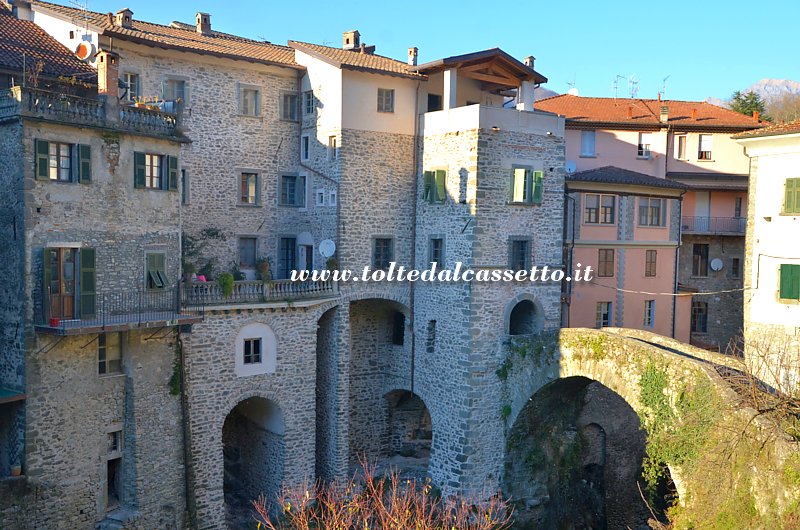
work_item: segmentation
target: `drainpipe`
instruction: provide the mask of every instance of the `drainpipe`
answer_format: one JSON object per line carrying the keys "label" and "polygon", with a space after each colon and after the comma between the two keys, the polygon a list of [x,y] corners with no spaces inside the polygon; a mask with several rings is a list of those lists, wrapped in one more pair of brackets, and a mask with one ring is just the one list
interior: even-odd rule
{"label": "drainpipe", "polygon": [[191,485],[192,473],[189,468],[193,465],[191,461],[190,438],[190,432],[188,414],[188,399],[186,392],[185,357],[183,347],[183,342],[180,335],[180,327],[178,327],[176,335],[176,341],[179,353],[180,377],[180,383],[181,387],[180,400],[182,419],[183,443],[184,469],[184,481],[185,499],[188,523],[189,527],[196,528],[196,512],[194,499]]}
{"label": "drainpipe", "polygon": [[683,191],[678,198],[679,202],[678,215],[678,232],[677,236],[678,246],[676,247],[676,251],[674,273],[674,294],[672,302],[672,338],[675,338],[676,332],[676,312],[678,288],[679,266],[680,247],[682,243],[682,203],[683,197],[688,191]]}
{"label": "drainpipe", "polygon": [[[569,214],[568,209],[568,201],[572,201],[572,218],[570,234],[570,240],[567,261],[567,265],[568,273],[572,272],[573,268],[574,258],[575,233],[576,213],[577,207],[574,198],[569,195],[568,190],[565,185],[565,199],[564,207],[566,211],[564,217],[565,221],[564,232],[564,239],[567,240],[567,228],[566,221]],[[562,320],[566,326],[563,327],[569,327],[570,318],[569,309],[571,305],[572,287],[572,282],[566,282],[567,290],[566,304],[567,308],[566,315],[562,315]]]}
{"label": "drainpipe", "polygon": [[[417,172],[419,160],[419,99],[420,81],[418,81],[416,86],[414,113],[415,118],[414,129],[414,140],[413,165],[412,172],[414,185],[413,186],[413,210],[411,230],[411,268],[415,268],[416,246],[417,210],[418,196],[418,183]],[[415,282],[409,282],[409,314],[411,337],[410,380],[410,390],[414,394],[415,386],[415,349],[416,345],[414,320],[415,314]]]}

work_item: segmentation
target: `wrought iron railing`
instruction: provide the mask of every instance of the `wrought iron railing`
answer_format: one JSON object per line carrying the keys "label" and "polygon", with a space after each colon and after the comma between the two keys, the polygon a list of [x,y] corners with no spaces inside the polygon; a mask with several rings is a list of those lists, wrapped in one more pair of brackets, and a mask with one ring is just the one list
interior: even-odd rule
{"label": "wrought iron railing", "polygon": [[179,324],[184,321],[202,318],[204,312],[202,303],[196,304],[189,308],[183,307],[181,289],[179,285],[171,288],[151,290],[102,292],[88,298],[84,295],[78,298],[80,310],[75,317],[64,317],[62,311],[55,312],[45,304],[45,308],[37,325],[62,331],[77,330],[84,328],[144,327],[160,322],[171,325]]}
{"label": "wrought iron railing", "polygon": [[232,292],[226,296],[221,287],[216,281],[202,282],[193,282],[184,289],[184,305],[188,306],[203,305],[219,305],[244,303],[291,302],[297,300],[321,298],[335,295],[338,291],[336,283],[331,280],[323,281],[306,281],[276,280],[268,282],[254,281],[234,281]]}
{"label": "wrought iron railing", "polygon": [[705,234],[746,234],[746,218],[738,217],[682,217],[682,232]]}

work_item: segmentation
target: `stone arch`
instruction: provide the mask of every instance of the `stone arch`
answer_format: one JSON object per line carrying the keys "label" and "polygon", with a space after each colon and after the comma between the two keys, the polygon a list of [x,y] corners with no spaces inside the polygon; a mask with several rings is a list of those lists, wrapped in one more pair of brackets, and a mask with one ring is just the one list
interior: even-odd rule
{"label": "stone arch", "polygon": [[382,456],[387,458],[405,475],[421,480],[426,477],[431,454],[433,435],[433,424],[430,411],[420,396],[408,390],[402,389],[394,389],[383,395],[386,408],[385,416],[386,420],[382,430]]}
{"label": "stone arch", "polygon": [[506,306],[504,312],[504,317],[505,333],[511,335],[529,335],[540,333],[544,328],[545,317],[543,308],[540,301],[533,295],[528,293],[522,293],[513,298]]}
{"label": "stone arch", "polygon": [[648,512],[638,493],[637,485],[645,452],[645,435],[636,412],[624,398],[599,382],[582,375],[557,379],[541,387],[520,411],[508,435],[503,484],[506,492],[518,501],[517,519],[545,528],[555,527],[557,523],[568,522],[575,527],[614,528],[635,527],[646,520]]}
{"label": "stone arch", "polygon": [[285,452],[285,422],[282,410],[275,401],[259,396],[253,396],[237,402],[224,419],[221,430],[223,458],[223,491],[226,516],[229,526],[238,527],[252,519],[252,507],[250,502],[262,494],[268,499],[277,500],[283,480]]}

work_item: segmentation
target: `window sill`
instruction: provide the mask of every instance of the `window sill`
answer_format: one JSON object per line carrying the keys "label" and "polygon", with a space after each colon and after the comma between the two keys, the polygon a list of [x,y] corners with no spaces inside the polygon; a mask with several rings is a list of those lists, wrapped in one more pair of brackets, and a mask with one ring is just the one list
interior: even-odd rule
{"label": "window sill", "polygon": [[638,156],[637,154],[636,159],[639,160],[650,160],[653,158],[650,156]]}
{"label": "window sill", "polygon": [[246,203],[237,203],[236,205],[237,207],[252,208],[259,208],[263,206],[261,203],[252,204]]}
{"label": "window sill", "polygon": [[254,114],[237,113],[236,115],[237,117],[250,118],[261,120],[264,118],[261,114],[252,115]]}
{"label": "window sill", "polygon": [[779,216],[784,217],[800,217],[800,212],[781,212],[779,215]]}
{"label": "window sill", "polygon": [[713,159],[697,159],[696,162],[703,163],[712,163],[716,161]]}
{"label": "window sill", "polygon": [[695,276],[693,275],[688,278],[691,280],[702,280],[707,279],[710,277],[708,276]]}
{"label": "window sill", "polygon": [[378,113],[385,114],[394,114],[394,110],[377,110]]}
{"label": "window sill", "polygon": [[120,377],[124,377],[126,373],[122,372],[116,372],[112,373],[98,374],[98,377],[102,379],[108,379]]}
{"label": "window sill", "polygon": [[650,229],[668,229],[668,227],[664,225],[665,226],[647,225],[637,224],[636,226],[637,228]]}
{"label": "window sill", "polygon": [[593,159],[597,158],[597,155],[585,155],[581,154],[580,156],[579,154],[579,158],[588,159]]}
{"label": "window sill", "polygon": [[541,203],[527,202],[519,202],[509,201],[506,205],[513,206],[523,206],[527,207],[536,206],[541,206]]}
{"label": "window sill", "polygon": [[587,222],[582,222],[581,224],[582,226],[597,227],[614,227],[618,224],[616,222],[612,223]]}
{"label": "window sill", "polygon": [[287,204],[280,204],[279,202],[278,207],[291,208],[298,209],[302,209],[306,208],[306,204],[301,205]]}

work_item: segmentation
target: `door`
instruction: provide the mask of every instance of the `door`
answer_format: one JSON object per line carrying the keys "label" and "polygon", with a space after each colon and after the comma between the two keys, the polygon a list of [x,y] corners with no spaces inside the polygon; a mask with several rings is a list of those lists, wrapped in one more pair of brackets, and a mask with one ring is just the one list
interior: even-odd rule
{"label": "door", "polygon": [[77,249],[65,248],[51,248],[45,250],[45,262],[46,288],[48,289],[50,314],[51,318],[71,319],[75,317],[76,275]]}
{"label": "door", "polygon": [[709,231],[710,227],[710,191],[695,191],[695,230],[703,232]]}

